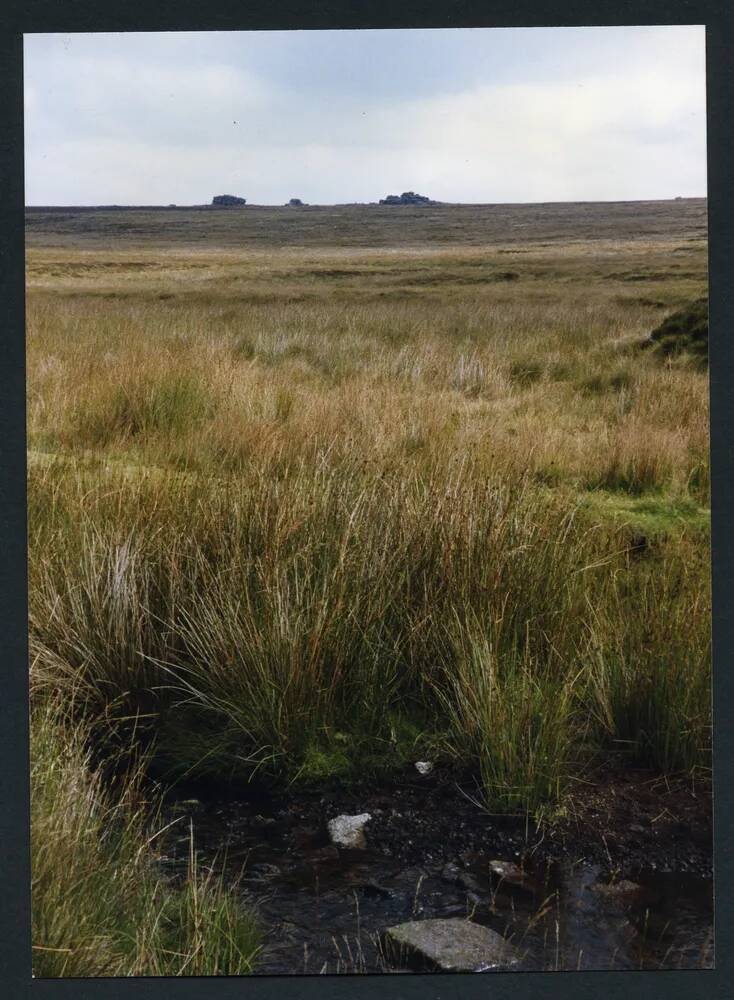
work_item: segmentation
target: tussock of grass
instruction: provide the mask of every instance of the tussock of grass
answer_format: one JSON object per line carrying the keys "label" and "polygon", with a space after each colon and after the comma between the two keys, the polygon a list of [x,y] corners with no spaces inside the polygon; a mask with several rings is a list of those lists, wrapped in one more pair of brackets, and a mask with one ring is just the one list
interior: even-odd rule
{"label": "tussock of grass", "polygon": [[108,393],[85,400],[78,405],[71,417],[74,438],[75,442],[94,447],[104,447],[112,443],[158,435],[170,440],[181,435],[190,428],[198,426],[215,411],[215,402],[195,376],[184,374],[166,374],[151,378],[134,372],[127,384],[111,387]]}
{"label": "tussock of grass", "polygon": [[[664,587],[675,561],[659,564],[660,582],[645,561],[633,563],[615,528],[576,515],[569,497],[538,490],[531,481],[486,482],[478,466],[466,465],[428,477],[364,470],[356,461],[349,472],[299,466],[285,478],[211,481],[204,477],[83,481],[72,470],[31,472],[31,491],[37,505],[32,551],[47,555],[32,562],[32,638],[38,684],[72,684],[91,714],[119,734],[149,735],[159,767],[171,773],[280,777],[365,774],[365,761],[388,758],[395,718],[420,717],[427,734],[454,731],[453,757],[468,764],[478,760],[497,804],[533,803],[562,786],[568,758],[540,745],[546,739],[577,745],[588,739],[577,708],[579,662],[591,648],[628,668],[649,652],[649,621],[638,613],[641,594],[652,616],[657,586]],[[700,678],[706,675],[706,641],[706,568],[701,560],[673,594],[681,609],[696,602],[695,629],[689,621],[680,639]],[[706,692],[699,685],[695,712],[687,699],[680,710],[698,733],[683,757],[693,767],[705,759]],[[490,778],[488,759],[504,746],[509,757],[505,778]],[[510,740],[537,712],[538,738]],[[567,705],[568,718],[545,725],[546,715]],[[601,726],[596,732],[602,743],[623,738]],[[72,526],[69,515],[93,498],[90,508]],[[665,633],[657,633],[659,663],[664,661]],[[457,739],[462,726],[473,739]],[[613,568],[627,581],[620,589]]]}
{"label": "tussock of grass", "polygon": [[665,460],[665,456],[653,447],[640,449],[633,453],[621,442],[616,442],[598,476],[591,479],[590,486],[606,490],[615,490],[633,496],[640,496],[651,491],[656,491],[670,481],[670,469]]}
{"label": "tussock of grass", "polygon": [[591,396],[603,393],[629,391],[634,383],[632,373],[625,367],[612,372],[601,372],[590,375],[580,380],[578,386],[581,392]]}
{"label": "tussock of grass", "polygon": [[[612,629],[609,620],[597,620],[597,635],[616,633],[614,640],[597,647],[597,638],[591,640],[587,673],[591,687],[589,704],[604,733],[633,757],[668,774],[706,766],[711,744],[710,687],[710,605],[703,580],[708,573],[708,550],[696,538],[680,540],[680,554],[642,563],[631,606],[627,599],[628,581],[619,581],[618,615],[624,606],[626,628]],[[684,606],[680,600],[681,591],[690,595]]]}
{"label": "tussock of grass", "polygon": [[515,384],[521,387],[527,387],[532,385],[543,377],[545,370],[544,365],[538,361],[530,360],[521,360],[513,362],[510,366],[510,380]]}
{"label": "tussock of grass", "polygon": [[484,797],[488,808],[494,811],[510,810],[535,811],[546,802],[559,800],[566,788],[574,750],[580,734],[578,722],[574,717],[577,707],[575,693],[579,678],[571,673],[552,669],[549,663],[542,665],[527,645],[523,649],[515,638],[509,648],[502,638],[503,621],[499,620],[484,628],[476,626],[458,631],[456,659],[437,691],[450,721],[449,745],[452,751],[477,759]]}

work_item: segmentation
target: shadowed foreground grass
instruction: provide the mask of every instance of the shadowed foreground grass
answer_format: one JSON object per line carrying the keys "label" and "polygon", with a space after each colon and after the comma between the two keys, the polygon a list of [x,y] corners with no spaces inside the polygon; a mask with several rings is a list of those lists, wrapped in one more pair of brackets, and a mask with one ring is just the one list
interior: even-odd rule
{"label": "shadowed foreground grass", "polygon": [[136,779],[128,779],[121,792],[107,789],[93,769],[82,729],[69,727],[65,710],[50,702],[35,711],[32,721],[33,757],[31,776],[32,912],[33,969],[35,978],[122,976],[239,975],[251,972],[259,944],[259,933],[252,915],[241,907],[217,875],[199,871],[193,845],[187,878],[180,884],[166,883],[155,870],[149,807],[136,795]]}

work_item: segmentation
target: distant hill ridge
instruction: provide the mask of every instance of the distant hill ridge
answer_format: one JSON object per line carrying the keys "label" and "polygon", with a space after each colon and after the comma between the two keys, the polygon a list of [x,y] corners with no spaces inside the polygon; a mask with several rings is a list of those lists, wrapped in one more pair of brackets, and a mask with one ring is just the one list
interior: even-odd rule
{"label": "distant hill ridge", "polygon": [[[658,199],[644,199],[593,201],[498,202],[456,202],[436,201],[429,199],[413,201],[402,201],[405,195],[412,192],[406,192],[402,195],[389,196],[377,202],[361,202],[313,203],[308,206],[314,208],[371,207],[400,204],[427,205],[438,207],[461,207],[486,206],[510,208],[514,207],[580,205],[626,205],[706,203],[707,197],[701,197]],[[29,212],[94,211],[210,211],[218,206],[211,203],[197,204],[180,204],[171,203],[158,205],[108,204],[86,205],[26,205],[25,210]],[[299,199],[291,199],[290,203],[259,204],[251,203],[246,206],[250,209],[275,209],[281,207],[291,207]],[[417,194],[416,199],[425,198]],[[399,199],[395,201],[387,199]]]}

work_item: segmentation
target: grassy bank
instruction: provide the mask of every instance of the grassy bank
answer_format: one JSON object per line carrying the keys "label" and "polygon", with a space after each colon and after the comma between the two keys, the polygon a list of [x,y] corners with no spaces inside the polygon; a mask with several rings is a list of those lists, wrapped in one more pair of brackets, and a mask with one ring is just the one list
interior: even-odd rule
{"label": "grassy bank", "polygon": [[32,723],[31,816],[33,973],[39,978],[121,976],[238,975],[251,972],[259,946],[259,932],[253,917],[235,901],[230,888],[210,872],[199,871],[193,844],[187,878],[175,884],[164,880],[155,868],[155,828],[151,829],[151,806],[142,799],[135,776],[110,790],[92,766],[84,730],[69,722],[67,707],[48,701],[35,708]]}

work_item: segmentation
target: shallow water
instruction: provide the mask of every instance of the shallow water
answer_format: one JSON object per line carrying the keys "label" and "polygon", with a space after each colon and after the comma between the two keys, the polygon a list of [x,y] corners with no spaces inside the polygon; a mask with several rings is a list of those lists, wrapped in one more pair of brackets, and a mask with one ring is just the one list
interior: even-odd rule
{"label": "shallow water", "polygon": [[[606,897],[592,887],[610,880],[601,864],[569,859],[534,861],[518,849],[518,831],[486,837],[489,850],[463,851],[459,857],[448,859],[442,845],[420,851],[418,859],[401,857],[381,840],[369,837],[366,850],[338,850],[330,845],[325,828],[312,822],[313,816],[263,800],[255,802],[202,802],[186,800],[167,805],[168,819],[179,819],[164,836],[161,862],[173,875],[185,869],[191,827],[201,863],[240,877],[243,902],[256,908],[265,931],[264,946],[257,969],[260,974],[343,973],[400,971],[386,965],[378,942],[383,928],[408,920],[438,917],[469,917],[511,939],[523,957],[517,969],[534,970],[700,968],[713,966],[712,879],[689,872],[664,872],[643,867],[616,873],[617,879],[632,880],[644,888],[644,898],[630,905]],[[497,857],[521,863],[526,877],[521,887],[493,875],[488,862]]]}

